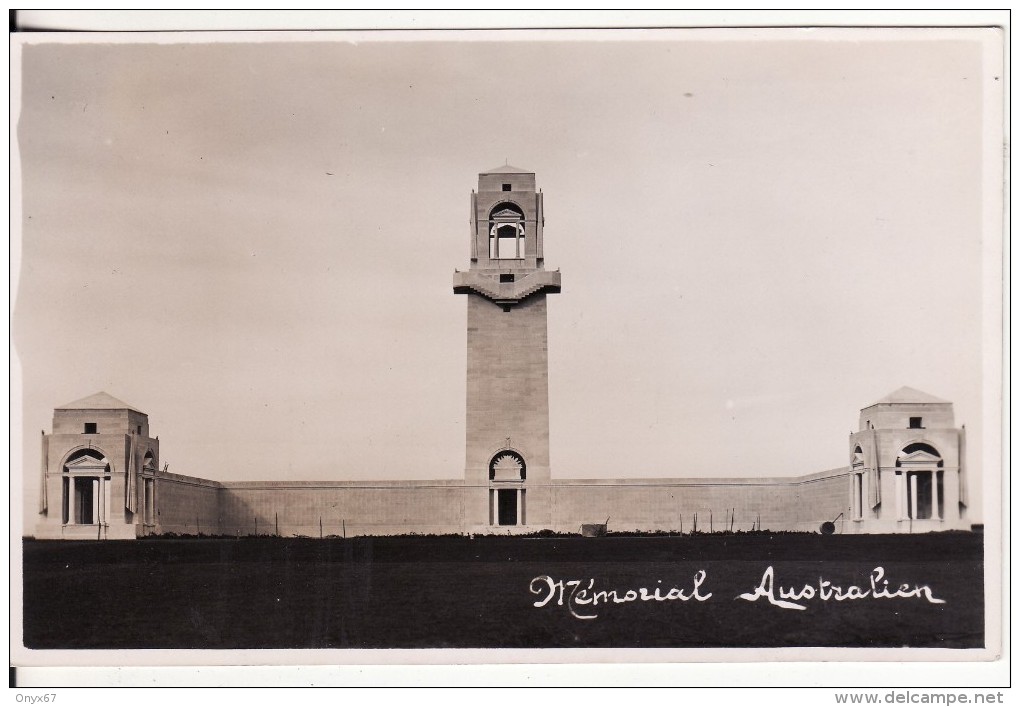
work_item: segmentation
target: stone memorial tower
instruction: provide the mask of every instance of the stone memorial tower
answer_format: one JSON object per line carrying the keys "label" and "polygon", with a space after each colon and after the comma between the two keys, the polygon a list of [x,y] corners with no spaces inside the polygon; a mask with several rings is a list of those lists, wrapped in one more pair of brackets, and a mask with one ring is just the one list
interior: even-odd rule
{"label": "stone memorial tower", "polygon": [[965,511],[968,502],[967,481],[964,466],[965,429],[955,427],[952,403],[904,386],[861,411],[859,431],[851,433],[849,441],[850,457],[849,476],[851,532],[925,532],[968,528]]}
{"label": "stone memorial tower", "polygon": [[56,408],[53,414],[53,433],[42,435],[40,506],[36,537],[64,539],[98,539],[131,538],[152,533],[156,527],[157,489],[159,440],[150,436],[148,415],[102,391],[93,395]]}
{"label": "stone memorial tower", "polygon": [[547,294],[560,292],[560,273],[545,271],[543,251],[543,194],[537,191],[535,173],[505,165],[479,174],[478,191],[471,194],[470,270],[454,272],[453,292],[467,295],[467,380],[465,484],[479,490],[466,496],[464,513],[465,529],[489,529],[493,526],[544,526],[550,519],[548,484],[550,479],[549,452]]}

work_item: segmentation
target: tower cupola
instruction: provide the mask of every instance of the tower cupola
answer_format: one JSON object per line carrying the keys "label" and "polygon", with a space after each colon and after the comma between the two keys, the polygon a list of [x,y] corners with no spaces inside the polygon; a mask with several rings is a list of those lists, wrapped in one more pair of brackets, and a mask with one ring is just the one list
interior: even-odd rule
{"label": "tower cupola", "polygon": [[535,173],[506,165],[478,174],[478,190],[471,193],[470,242],[470,269],[466,272],[456,272],[454,278],[454,291],[459,294],[474,292],[504,307],[513,306],[524,298],[539,292],[560,292],[560,273],[544,271],[543,238],[544,217],[542,192],[536,190]]}

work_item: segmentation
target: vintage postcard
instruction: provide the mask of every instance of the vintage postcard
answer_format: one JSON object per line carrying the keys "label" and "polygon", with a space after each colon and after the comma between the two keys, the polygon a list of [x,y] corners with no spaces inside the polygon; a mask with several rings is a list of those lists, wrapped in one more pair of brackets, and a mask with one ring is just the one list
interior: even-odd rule
{"label": "vintage postcard", "polygon": [[1003,31],[996,28],[770,28],[29,34],[12,35],[13,534],[16,666],[409,663],[746,663],[758,661],[935,661],[947,666],[998,659],[1002,650]]}

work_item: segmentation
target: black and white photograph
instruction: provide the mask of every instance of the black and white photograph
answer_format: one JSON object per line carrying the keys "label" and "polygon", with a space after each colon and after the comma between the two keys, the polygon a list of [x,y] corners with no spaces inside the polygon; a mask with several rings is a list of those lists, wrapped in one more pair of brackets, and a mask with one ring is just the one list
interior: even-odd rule
{"label": "black and white photograph", "polygon": [[865,661],[989,662],[1002,658],[1004,37],[999,27],[625,27],[601,29],[353,30],[335,32],[19,33],[11,35],[12,665],[216,665],[393,663]]}

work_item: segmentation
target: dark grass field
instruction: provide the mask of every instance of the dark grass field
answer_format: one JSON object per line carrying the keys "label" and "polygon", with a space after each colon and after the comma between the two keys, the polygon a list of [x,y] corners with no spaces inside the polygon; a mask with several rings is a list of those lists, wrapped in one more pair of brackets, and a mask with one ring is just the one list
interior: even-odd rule
{"label": "dark grass field", "polygon": [[[285,648],[800,647],[806,646],[974,648],[984,646],[983,536],[966,532],[909,536],[833,536],[765,533],[674,537],[530,538],[492,537],[420,537],[339,539],[259,538],[223,539],[202,538],[107,542],[24,541],[24,631],[26,647],[42,649],[182,648],[195,649]],[[871,590],[872,571],[883,566],[890,594],[901,585],[928,585],[940,605],[921,597],[821,600],[819,581]],[[546,576],[555,581],[581,580],[581,588],[635,592],[635,601],[583,603],[584,594],[575,595],[574,610],[590,619],[572,616],[569,584],[559,606],[558,596],[539,608],[549,582],[537,581],[538,595],[528,590],[534,578]],[[779,587],[812,587],[815,598],[797,601],[806,609],[781,608],[762,598],[750,603],[737,595],[755,592],[770,565],[775,573],[774,595],[780,601]],[[696,573],[706,572],[698,592],[708,600],[654,600],[674,587],[691,595]],[[640,599],[642,586],[652,598]]]}

